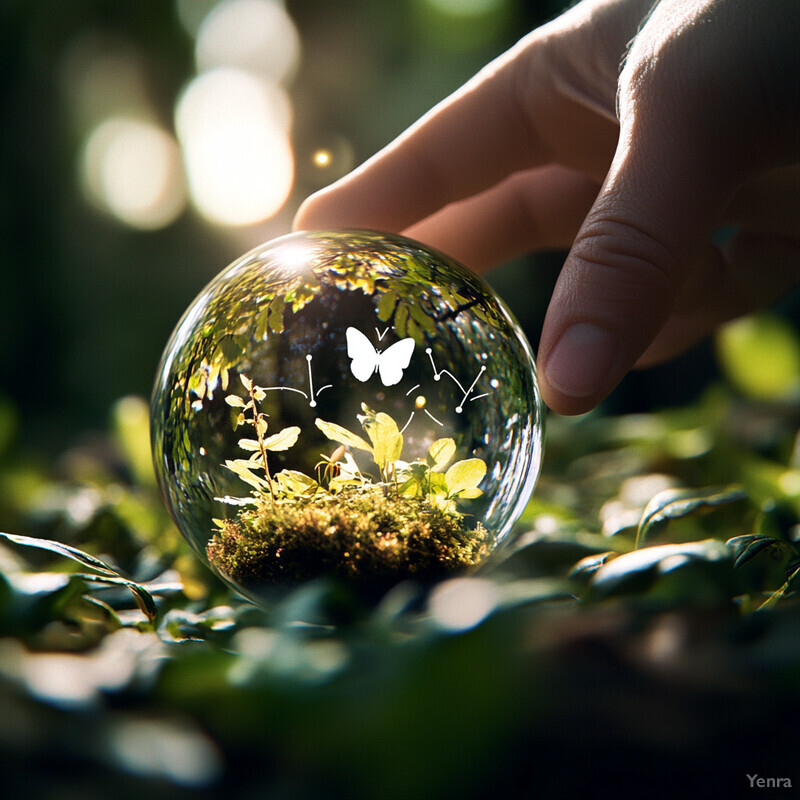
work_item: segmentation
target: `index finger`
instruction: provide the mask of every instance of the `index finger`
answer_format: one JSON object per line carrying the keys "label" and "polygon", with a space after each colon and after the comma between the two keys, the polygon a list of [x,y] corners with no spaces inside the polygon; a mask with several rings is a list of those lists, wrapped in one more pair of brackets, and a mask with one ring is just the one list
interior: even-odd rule
{"label": "index finger", "polygon": [[301,207],[295,219],[294,228],[355,226],[400,231],[451,202],[470,196],[493,185],[512,172],[549,161],[547,149],[536,137],[519,97],[519,68],[516,57],[520,48],[527,46],[524,41],[490,64],[454,94],[444,100],[393,142],[343,179],[310,197]]}

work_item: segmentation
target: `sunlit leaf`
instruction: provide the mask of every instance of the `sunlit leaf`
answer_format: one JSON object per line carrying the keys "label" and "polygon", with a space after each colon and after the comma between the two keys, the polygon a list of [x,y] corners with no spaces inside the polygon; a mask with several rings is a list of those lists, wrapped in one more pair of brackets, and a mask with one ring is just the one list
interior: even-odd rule
{"label": "sunlit leaf", "polygon": [[261,477],[252,473],[251,469],[257,466],[249,462],[242,462],[242,460],[225,460],[225,467],[234,473],[243,481],[254,488],[262,491],[269,490],[270,486],[268,481]]}
{"label": "sunlit leaf", "polygon": [[400,458],[402,452],[403,438],[395,421],[387,414],[383,412],[375,414],[369,413],[365,415],[362,424],[372,444],[373,457],[380,470],[384,471],[388,465],[393,463]]}
{"label": "sunlit leaf", "polygon": [[157,614],[154,601],[147,589],[121,575],[112,567],[101,560],[83,551],[57,541],[24,536],[0,532],[0,537],[15,544],[47,550],[69,558],[96,571],[100,575],[80,575],[86,580],[111,584],[123,585],[131,590],[138,605],[151,621]]}
{"label": "sunlit leaf", "polygon": [[705,507],[712,507],[741,500],[748,496],[740,486],[728,486],[700,489],[666,489],[656,494],[645,507],[638,526],[636,540],[637,547],[644,542],[652,527],[661,521],[683,517]]}
{"label": "sunlit leaf", "polygon": [[790,569],[788,577],[784,584],[756,609],[758,611],[766,610],[775,606],[777,602],[789,593],[793,584],[800,576],[800,564],[794,564],[792,569]]}
{"label": "sunlit leaf", "polygon": [[487,468],[485,462],[477,458],[471,458],[457,462],[448,468],[444,476],[449,496],[476,497],[480,495],[480,489],[476,495],[475,491],[485,475]]}
{"label": "sunlit leaf", "polygon": [[236,395],[228,395],[225,397],[225,401],[230,407],[245,408],[245,401],[240,397]]}
{"label": "sunlit leaf", "polygon": [[454,455],[456,450],[456,442],[451,438],[441,438],[433,442],[428,451],[427,462],[432,470],[442,470],[450,461]]}
{"label": "sunlit leaf", "polygon": [[260,443],[256,439],[242,438],[238,440],[238,444],[240,448],[246,451],[260,451],[261,447]]}
{"label": "sunlit leaf", "polygon": [[317,418],[315,424],[327,438],[331,440],[352,448],[372,452],[372,447],[364,439],[345,428],[337,424],[325,421]]}
{"label": "sunlit leaf", "polygon": [[50,551],[71,559],[101,573],[113,576],[119,576],[117,570],[96,557],[78,549],[57,541],[0,532],[0,537],[15,544]]}
{"label": "sunlit leaf", "polygon": [[613,551],[608,551],[587,556],[578,561],[569,572],[568,578],[581,580],[588,579],[613,558],[617,557],[617,553]]}
{"label": "sunlit leaf", "polygon": [[721,541],[713,540],[648,547],[622,554],[602,564],[596,571],[590,585],[592,594],[595,598],[634,591],[647,591],[659,575],[694,562],[721,562],[730,559],[730,551]]}
{"label": "sunlit leaf", "polygon": [[763,313],[737,319],[719,330],[716,338],[717,354],[724,371],[732,383],[741,391],[751,397],[759,399],[780,399],[796,395],[800,389],[800,344],[796,330],[790,323],[771,313]]}
{"label": "sunlit leaf", "polygon": [[284,451],[290,448],[296,443],[302,429],[296,426],[286,428],[264,440],[264,449],[271,451]]}
{"label": "sunlit leaf", "polygon": [[749,561],[762,551],[770,551],[777,557],[789,558],[794,554],[794,550],[788,543],[772,537],[760,534],[750,534],[729,539],[726,544],[733,549],[734,557],[734,567],[738,568]]}
{"label": "sunlit leaf", "polygon": [[319,484],[312,478],[299,471],[293,470],[285,469],[278,472],[274,477],[281,491],[287,494],[294,495],[307,495],[312,494],[319,488]]}
{"label": "sunlit leaf", "polygon": [[124,586],[132,592],[135,601],[140,610],[145,614],[149,621],[153,621],[157,616],[157,609],[152,595],[149,590],[142,585],[133,581],[124,578],[120,576],[101,575],[79,574],[81,578],[86,581],[106,585],[115,585]]}

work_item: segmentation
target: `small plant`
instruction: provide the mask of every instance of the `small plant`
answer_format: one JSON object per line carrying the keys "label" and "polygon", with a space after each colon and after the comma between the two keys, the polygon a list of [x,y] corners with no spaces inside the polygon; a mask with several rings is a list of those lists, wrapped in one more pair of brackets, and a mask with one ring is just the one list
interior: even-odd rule
{"label": "small plant", "polygon": [[384,484],[392,487],[399,495],[425,498],[430,502],[455,513],[455,499],[475,499],[482,494],[479,485],[486,473],[486,465],[481,459],[473,458],[458,461],[443,472],[456,453],[456,442],[451,438],[444,438],[434,441],[429,448],[425,460],[408,463],[401,461],[403,437],[394,420],[387,413],[376,413],[362,404],[363,415],[358,416],[362,426],[370,440],[370,444],[359,436],[336,424],[317,419],[315,424],[328,438],[346,447],[350,447],[370,453],[379,471]]}
{"label": "small plant", "polygon": [[[358,418],[366,438],[332,422],[316,419],[316,427],[338,447],[317,464],[317,479],[297,470],[284,469],[271,474],[268,453],[289,450],[299,439],[300,427],[290,427],[268,436],[267,416],[257,409],[266,392],[244,375],[240,376],[248,399],[229,394],[225,401],[237,411],[234,426],[250,425],[255,438],[241,438],[238,446],[250,456],[226,461],[225,466],[251,487],[250,496],[217,498],[240,509],[231,520],[215,520],[216,530],[206,549],[210,560],[223,574],[253,592],[269,584],[295,582],[327,574],[345,577],[363,585],[383,588],[409,576],[432,578],[478,564],[489,553],[489,534],[480,523],[468,524],[468,516],[457,509],[458,501],[479,497],[487,465],[478,457],[452,462],[458,448],[452,437],[433,441],[424,458],[409,462],[402,460],[403,436],[392,416],[363,406]],[[363,474],[351,451],[368,452],[378,475]]]}
{"label": "small plant", "polygon": [[[238,443],[240,448],[253,454],[247,459],[226,460],[225,465],[246,483],[254,487],[260,495],[266,495],[274,507],[276,490],[276,485],[270,474],[267,452],[272,451],[285,451],[295,444],[300,434],[300,428],[295,426],[284,429],[276,434],[265,437],[268,428],[267,415],[257,410],[257,403],[265,398],[265,390],[254,385],[246,375],[242,374],[240,379],[249,396],[249,401],[245,402],[242,398],[234,394],[227,395],[225,400],[228,405],[240,410],[234,422],[236,428],[249,423],[254,429],[256,439],[241,438]],[[256,469],[263,469],[265,478],[254,473]]]}

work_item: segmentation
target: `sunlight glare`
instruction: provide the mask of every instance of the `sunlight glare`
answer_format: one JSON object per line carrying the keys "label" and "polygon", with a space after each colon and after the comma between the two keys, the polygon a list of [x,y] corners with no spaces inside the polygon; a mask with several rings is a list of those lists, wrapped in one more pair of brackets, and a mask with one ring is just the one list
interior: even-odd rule
{"label": "sunlight glare", "polygon": [[176,127],[183,149],[191,195],[200,213],[212,222],[234,226],[253,224],[274,216],[288,199],[294,181],[294,158],[288,134],[291,113],[287,97],[279,87],[262,82],[246,72],[229,68],[220,68],[200,75],[191,82],[179,100],[176,111]]}
{"label": "sunlight glare", "polygon": [[84,148],[82,162],[82,182],[88,199],[101,209],[131,227],[147,230],[163,228],[173,222],[185,208],[186,196],[179,147],[170,134],[153,124],[132,118],[114,117],[98,125],[90,135]]}

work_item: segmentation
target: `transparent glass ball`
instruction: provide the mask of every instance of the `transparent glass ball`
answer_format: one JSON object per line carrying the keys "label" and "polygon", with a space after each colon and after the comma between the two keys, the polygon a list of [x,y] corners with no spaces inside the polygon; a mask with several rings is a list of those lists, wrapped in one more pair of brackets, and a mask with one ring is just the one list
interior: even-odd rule
{"label": "transparent glass ball", "polygon": [[476,567],[505,539],[528,500],[538,477],[542,458],[543,414],[531,348],[506,306],[486,283],[446,256],[406,237],[363,231],[293,233],[256,248],[225,269],[197,297],[178,324],[163,354],[151,404],[152,447],[158,480],[175,523],[199,556],[240,592],[258,602],[279,587],[318,577],[340,578],[367,589],[384,589],[404,579],[432,580]]}

